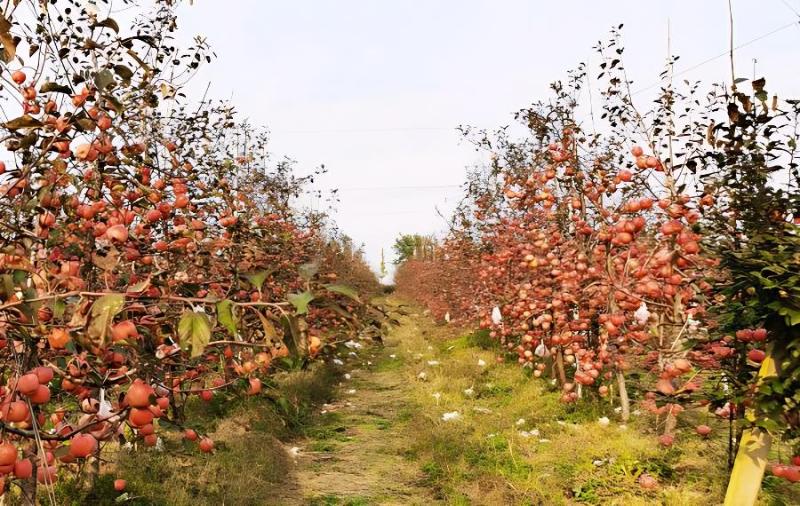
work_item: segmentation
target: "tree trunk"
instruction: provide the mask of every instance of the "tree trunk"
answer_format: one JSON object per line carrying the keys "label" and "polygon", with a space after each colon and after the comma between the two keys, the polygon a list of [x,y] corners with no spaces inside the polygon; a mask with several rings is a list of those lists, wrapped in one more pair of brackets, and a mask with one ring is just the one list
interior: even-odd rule
{"label": "tree trunk", "polygon": [[630,401],[628,396],[624,374],[621,370],[616,373],[620,399],[622,421],[627,422],[630,417]]}
{"label": "tree trunk", "polygon": [[563,356],[562,351],[559,347],[555,359],[555,363],[558,376],[561,386],[566,385],[567,381],[563,361]]}

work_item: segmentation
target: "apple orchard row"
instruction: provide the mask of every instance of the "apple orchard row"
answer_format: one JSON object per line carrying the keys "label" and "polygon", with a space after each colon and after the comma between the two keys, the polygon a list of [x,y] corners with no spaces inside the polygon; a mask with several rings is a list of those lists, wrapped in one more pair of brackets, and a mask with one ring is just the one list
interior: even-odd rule
{"label": "apple orchard row", "polygon": [[37,481],[49,487],[63,474],[86,469],[84,462],[133,441],[137,446],[155,446],[164,430],[178,429],[203,452],[213,452],[214,441],[192,429],[191,413],[184,408],[193,396],[208,402],[222,391],[257,397],[271,386],[269,374],[278,367],[299,367],[324,352],[326,342],[353,338],[367,327],[381,326],[369,314],[363,298],[375,287],[374,277],[349,244],[330,232],[324,215],[298,212],[290,204],[311,180],[294,176],[288,163],[269,163],[266,133],[238,121],[231,107],[187,96],[185,85],[200,64],[211,58],[203,42],[182,50],[174,45],[176,22],[173,2],[161,0],[151,7],[136,6],[139,16],[130,29],[70,1],[36,2],[23,0],[24,6],[6,12],[1,28],[4,109],[9,118],[2,126],[4,147],[0,169],[0,372],[0,493],[14,483],[32,503]]}
{"label": "apple orchard row", "polygon": [[[438,317],[479,324],[508,351],[497,360],[512,357],[537,376],[556,380],[564,403],[599,397],[619,405],[623,421],[628,419],[633,401],[655,415],[660,445],[671,446],[680,436],[678,420],[686,410],[708,411],[725,423],[763,428],[797,447],[800,425],[797,402],[800,385],[800,238],[800,182],[796,158],[798,101],[767,96],[764,80],[715,86],[703,96],[698,83],[674,86],[668,70],[652,111],[639,109],[620,62],[621,48],[617,34],[598,48],[602,63],[597,79],[603,109],[588,119],[577,99],[585,89],[587,69],[582,65],[566,82],[553,84],[553,97],[515,114],[519,124],[493,132],[464,128],[466,138],[487,154],[488,164],[469,175],[466,197],[453,216],[450,231],[429,256],[403,261],[395,277],[398,291],[423,303]],[[791,464],[777,466],[775,474],[791,481],[800,481],[798,457]],[[759,369],[768,356],[778,367],[777,373],[758,378]],[[700,437],[707,437],[713,428],[705,423],[695,427]]]}

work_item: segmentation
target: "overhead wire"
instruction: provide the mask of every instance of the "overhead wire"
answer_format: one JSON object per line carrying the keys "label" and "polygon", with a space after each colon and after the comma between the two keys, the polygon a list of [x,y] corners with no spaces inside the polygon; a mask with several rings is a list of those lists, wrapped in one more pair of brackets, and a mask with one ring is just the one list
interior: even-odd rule
{"label": "overhead wire", "polygon": [[[798,20],[781,26],[773,30],[734,47],[733,49],[736,50],[743,48],[782,31],[793,26],[800,26],[800,20]],[[726,51],[673,74],[673,77],[677,77],[685,74],[716,60],[730,55],[730,50],[726,50]],[[662,84],[662,80],[654,83],[631,93],[631,95],[636,95],[638,94],[656,87]]]}
{"label": "overhead wire", "polygon": [[[294,130],[276,131],[276,133],[298,134],[331,133],[357,133],[411,131],[429,131],[456,130],[455,128],[443,127],[387,127],[383,128],[373,128],[302,130]],[[338,193],[350,191],[378,191],[411,190],[440,189],[461,188],[462,184],[457,185],[430,185],[408,186],[358,187],[327,189],[334,190]],[[785,0],[779,0],[798,17],[798,21],[793,21],[740,44],[732,48],[736,50],[741,49],[793,26],[800,26],[800,13]],[[681,76],[716,60],[730,55],[730,49],[709,58],[687,68],[674,73],[673,77]],[[422,210],[407,211],[384,213],[377,213],[372,215],[378,216],[408,214],[416,214]],[[661,85],[661,80],[631,93],[635,95]]]}

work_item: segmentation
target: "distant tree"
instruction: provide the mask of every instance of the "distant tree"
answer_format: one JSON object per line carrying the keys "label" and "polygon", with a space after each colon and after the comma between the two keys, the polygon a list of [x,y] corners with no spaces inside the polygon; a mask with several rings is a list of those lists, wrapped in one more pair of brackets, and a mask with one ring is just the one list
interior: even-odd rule
{"label": "distant tree", "polygon": [[393,247],[395,254],[394,264],[400,264],[409,259],[414,257],[420,237],[418,234],[403,234],[395,240]]}
{"label": "distant tree", "polygon": [[417,234],[401,234],[395,241],[393,248],[396,256],[394,262],[396,265],[400,264],[409,259],[429,259],[433,257],[436,242],[434,238],[430,236],[424,236]]}
{"label": "distant tree", "polygon": [[386,277],[388,273],[386,266],[385,259],[384,250],[382,247],[381,251],[380,272],[380,278],[382,279]]}

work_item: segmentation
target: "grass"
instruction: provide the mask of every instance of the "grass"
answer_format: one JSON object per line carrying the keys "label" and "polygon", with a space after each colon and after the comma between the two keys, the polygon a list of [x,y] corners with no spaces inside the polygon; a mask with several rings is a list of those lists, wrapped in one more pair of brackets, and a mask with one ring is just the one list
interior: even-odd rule
{"label": "grass", "polygon": [[180,433],[165,426],[159,432],[165,447],[163,452],[152,449],[114,453],[116,460],[91,488],[74,481],[64,481],[56,487],[59,504],[77,505],[90,504],[114,504],[119,496],[113,489],[113,479],[118,476],[127,480],[127,500],[123,504],[187,506],[230,504],[243,505],[270,504],[276,497],[276,490],[291,486],[289,471],[292,464],[282,441],[316,431],[316,451],[334,451],[337,440],[344,436],[336,429],[336,415],[331,413],[319,427],[313,419],[313,407],[331,399],[336,377],[330,368],[320,364],[308,371],[294,371],[277,375],[276,381],[285,401],[274,403],[264,398],[248,398],[232,402],[218,399],[208,403],[197,400],[187,406],[188,419],[198,433],[209,434],[215,442],[215,451],[212,456],[198,452],[196,444],[185,442]]}
{"label": "grass", "polygon": [[[129,504],[180,505],[231,504],[293,504],[304,496],[285,449],[285,442],[301,438],[306,451],[321,455],[322,460],[308,463],[307,475],[328,480],[301,503],[316,505],[414,504],[487,505],[688,505],[721,503],[727,482],[725,426],[707,413],[685,412],[678,421],[676,445],[664,449],[657,444],[656,421],[646,414],[638,414],[622,426],[611,400],[585,400],[576,404],[562,404],[555,386],[527,374],[514,363],[497,363],[497,348],[486,332],[464,333],[450,326],[438,326],[424,317],[410,316],[393,333],[385,350],[376,353],[370,366],[358,372],[348,384],[365,397],[349,397],[359,408],[316,414],[315,406],[331,401],[338,379],[328,367],[282,374],[275,378],[286,401],[277,403],[251,398],[233,402],[192,403],[189,407],[192,424],[213,437],[217,448],[213,456],[201,454],[175,432],[162,431],[167,452],[149,450],[122,454],[113,473],[103,474],[91,490],[69,481],[58,484],[59,504],[114,504],[112,481],[117,475],[128,480]],[[774,506],[800,504],[800,491],[783,480],[766,477],[758,504]],[[402,493],[385,486],[388,475],[394,481],[401,466],[409,482]],[[657,490],[642,490],[637,481],[642,472],[659,479]],[[701,439],[693,430],[701,422],[714,427],[711,438]],[[359,467],[356,473],[337,475],[340,465]],[[443,413],[459,412],[458,420],[443,421]],[[609,417],[609,425],[599,423],[599,417]]]}
{"label": "grass", "polygon": [[310,499],[309,506],[368,506],[375,503],[369,498],[343,498],[332,495],[329,495],[319,498]]}
{"label": "grass", "polygon": [[[419,463],[423,483],[435,491],[440,500],[448,504],[520,504],[687,505],[721,503],[727,483],[725,428],[705,415],[685,413],[679,422],[676,444],[668,450],[657,445],[654,419],[641,413],[622,426],[609,400],[585,401],[567,406],[559,401],[559,393],[546,381],[528,376],[515,364],[496,362],[497,348],[485,332],[461,333],[448,327],[438,327],[421,319],[400,329],[407,366],[405,379],[413,385],[412,401],[419,407],[408,420],[408,432],[414,435],[406,455]],[[800,494],[784,481],[766,479],[759,504],[777,505],[800,504]],[[646,492],[636,481],[643,472],[659,479],[659,489]],[[694,433],[696,423],[708,423],[716,428],[713,437],[703,440]],[[444,422],[441,414],[454,411],[460,414],[459,420]],[[605,416],[612,420],[606,427],[597,421]],[[425,372],[425,381],[418,380],[418,373]],[[438,360],[439,366],[427,365]]]}

